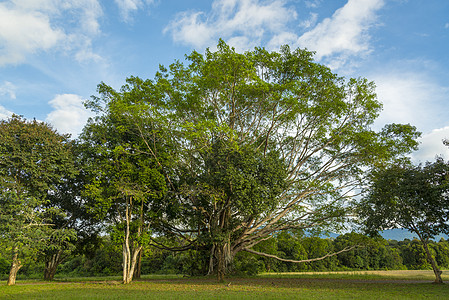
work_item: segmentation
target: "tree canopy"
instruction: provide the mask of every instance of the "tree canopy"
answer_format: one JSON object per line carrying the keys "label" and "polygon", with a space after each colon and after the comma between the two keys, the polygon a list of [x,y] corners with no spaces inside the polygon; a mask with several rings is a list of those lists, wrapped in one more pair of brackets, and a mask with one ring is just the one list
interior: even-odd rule
{"label": "tree canopy", "polygon": [[404,228],[417,234],[422,243],[428,259],[436,275],[436,282],[442,282],[441,274],[427,246],[430,240],[436,235],[443,233],[449,233],[449,227],[448,223],[449,217],[449,165],[439,157],[435,162],[417,166],[406,164],[396,164],[388,167],[373,171],[372,176],[372,183],[361,205],[360,212],[365,227],[367,231],[374,234],[379,230],[395,228]]}
{"label": "tree canopy", "polygon": [[[313,53],[300,49],[292,50],[286,45],[278,52],[269,52],[262,48],[240,54],[220,40],[216,51],[206,50],[205,55],[194,51],[185,57],[187,64],[178,61],[166,68],[161,66],[153,81],[131,77],[119,92],[103,83],[99,85],[99,97],[94,97],[88,106],[99,111],[106,107],[117,107],[116,112],[134,128],[132,132],[141,139],[139,149],[155,161],[166,182],[168,191],[164,197],[165,209],[154,228],[184,241],[182,246],[172,250],[205,249],[210,252],[209,271],[218,273],[220,279],[231,268],[234,255],[241,251],[247,251],[276,232],[291,229],[336,227],[351,208],[349,202],[369,170],[408,153],[417,147],[416,139],[419,135],[411,125],[390,124],[378,132],[370,128],[383,106],[376,98],[374,83],[362,78],[347,80],[332,73],[330,69],[313,61]],[[128,156],[126,160],[132,159],[132,152],[122,152]],[[101,142],[109,144],[109,138]],[[165,151],[159,151],[162,144]]]}
{"label": "tree canopy", "polygon": [[[165,153],[161,144],[157,143],[159,138],[157,132],[152,130],[151,119],[135,114],[141,100],[136,94],[131,98],[125,87],[122,93],[115,92],[110,89],[103,90],[100,85],[100,92],[110,91],[109,99],[101,109],[101,113],[87,124],[80,138],[84,152],[84,159],[88,178],[84,193],[90,213],[95,215],[98,220],[110,225],[115,238],[121,241],[123,250],[123,283],[131,282],[138,259],[143,247],[148,241],[150,233],[150,228],[156,215],[161,214],[159,207],[167,189],[167,185],[159,161],[149,153],[148,149],[157,153]],[[150,135],[145,140],[141,138],[139,125],[143,122],[146,130]],[[139,123],[131,123],[128,117],[132,113],[135,121],[140,118]],[[148,148],[145,143],[150,143],[156,147]]]}
{"label": "tree canopy", "polygon": [[54,227],[52,221],[54,217],[63,213],[58,207],[48,207],[49,195],[56,190],[57,185],[74,176],[76,172],[67,136],[59,134],[48,125],[34,120],[30,122],[14,114],[10,119],[0,121],[0,203],[2,208],[0,212],[0,239],[4,239],[12,253],[12,262],[8,284],[14,284],[17,272],[23,265],[19,259],[20,254],[26,251],[35,252],[45,250],[49,245],[51,240],[64,240],[74,236],[74,232],[61,230]]}

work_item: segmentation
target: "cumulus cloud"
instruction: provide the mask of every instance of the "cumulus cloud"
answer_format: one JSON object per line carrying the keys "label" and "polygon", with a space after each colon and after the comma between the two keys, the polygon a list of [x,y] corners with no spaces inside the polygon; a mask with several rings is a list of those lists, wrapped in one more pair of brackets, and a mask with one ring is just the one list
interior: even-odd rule
{"label": "cumulus cloud", "polygon": [[440,128],[446,126],[449,118],[449,114],[446,103],[449,98],[449,89],[439,85],[430,77],[421,72],[421,73],[409,71],[396,71],[389,73],[381,73],[370,77],[376,84],[376,90],[379,100],[383,103],[384,108],[378,120],[378,124],[393,123],[409,123],[415,126],[422,132],[429,132],[435,128]]}
{"label": "cumulus cloud", "polygon": [[98,20],[102,14],[102,10],[98,0],[70,0],[66,1],[48,0],[10,0],[0,3],[0,66],[23,63],[28,55],[53,49],[78,52],[93,52],[84,46],[89,45],[92,37],[100,33],[100,26]]}
{"label": "cumulus cloud", "polygon": [[[350,0],[330,17],[323,20],[317,24],[319,15],[311,12],[308,19],[300,20],[296,25],[304,30],[309,30],[300,36],[292,28],[291,23],[297,19],[297,13],[294,8],[288,7],[285,1],[281,0],[273,1],[251,0],[242,1],[230,0],[214,0],[210,12],[198,11],[180,12],[163,31],[170,34],[174,41],[199,48],[215,45],[218,38],[222,38],[239,50],[247,50],[253,47],[265,44],[269,50],[277,49],[284,44],[289,44],[295,47],[307,48],[317,52],[316,59],[335,69],[342,67],[353,57],[366,54],[371,51],[369,29],[376,25],[376,13],[384,4],[383,0]],[[321,5],[321,0],[305,1],[306,6],[313,8]]]}
{"label": "cumulus cloud", "polygon": [[23,61],[27,53],[33,53],[38,50],[46,50],[53,47],[64,38],[64,33],[60,30],[52,28],[49,21],[48,17],[40,13],[31,13],[24,11],[8,9],[4,3],[0,3],[0,44],[4,45],[0,49],[0,65],[19,63]]}
{"label": "cumulus cloud", "polygon": [[214,37],[217,34],[215,29],[202,20],[204,13],[200,12],[182,12],[177,15],[176,19],[171,22],[164,30],[164,33],[170,32],[174,41],[192,45],[196,47],[203,47],[212,45]]}
{"label": "cumulus cloud", "polygon": [[72,94],[60,94],[53,99],[48,103],[55,109],[46,116],[46,121],[53,125],[59,132],[64,133],[69,133],[75,137],[80,134],[88,118],[92,116],[92,113],[85,108],[83,104],[84,99],[78,95]]}
{"label": "cumulus cloud", "polygon": [[349,0],[346,5],[336,11],[331,18],[327,18],[322,21],[311,30],[303,34],[298,40],[299,47],[305,47],[316,52],[316,59],[321,60],[326,59],[326,61],[332,68],[339,68],[346,62],[349,57],[370,52],[369,37],[368,30],[376,23],[376,11],[383,7],[383,0]]}
{"label": "cumulus cloud", "polygon": [[164,30],[164,33],[170,33],[174,41],[184,44],[191,45],[198,48],[202,48],[215,45],[219,37],[227,40],[229,44],[241,50],[245,50],[261,44],[261,41],[268,36],[275,36],[286,31],[286,24],[292,20],[296,19],[297,14],[294,9],[286,7],[285,2],[280,0],[270,1],[249,0],[245,1],[227,0],[215,0],[212,5],[211,12],[207,13],[198,11],[181,12],[169,24]]}
{"label": "cumulus cloud", "polygon": [[413,159],[417,162],[434,161],[437,156],[442,156],[445,160],[449,160],[449,147],[444,145],[442,141],[448,139],[449,139],[449,126],[433,130],[427,134],[423,135],[420,141],[421,144],[419,150],[413,155]]}
{"label": "cumulus cloud", "polygon": [[[431,70],[433,70],[431,63],[424,61],[416,60],[412,61],[401,62],[399,66],[390,66],[391,71],[380,70],[368,77],[374,80],[377,86],[376,91],[379,99],[385,107],[376,122],[376,127],[381,127],[387,123],[397,123],[410,124],[417,127],[417,130],[423,132],[423,136],[419,140],[421,144],[419,150],[411,156],[416,163],[434,160],[436,156],[443,155],[445,159],[449,159],[449,148],[443,145],[442,140],[449,139],[449,112],[447,109],[447,102],[449,98],[449,87],[439,84]],[[416,66],[420,66],[421,70],[416,70]]]}
{"label": "cumulus cloud", "polygon": [[16,88],[15,85],[8,81],[6,81],[2,84],[0,84],[0,96],[9,96],[10,99],[16,99],[16,95],[15,92]]}
{"label": "cumulus cloud", "polygon": [[120,11],[121,16],[122,18],[125,22],[129,22],[131,19],[131,14],[142,8],[147,4],[151,4],[155,1],[153,0],[144,0],[146,1],[140,0],[114,0]]}
{"label": "cumulus cloud", "polygon": [[8,110],[4,107],[0,105],[0,120],[6,119],[12,116],[13,112],[12,112]]}

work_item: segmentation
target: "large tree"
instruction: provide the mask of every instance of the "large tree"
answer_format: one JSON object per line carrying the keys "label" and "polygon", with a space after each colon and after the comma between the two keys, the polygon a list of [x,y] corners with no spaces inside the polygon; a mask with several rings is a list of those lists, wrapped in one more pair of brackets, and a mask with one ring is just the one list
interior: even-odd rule
{"label": "large tree", "polygon": [[384,169],[376,170],[372,173],[372,182],[366,196],[361,204],[360,215],[368,232],[375,234],[379,230],[383,230],[395,228],[404,228],[416,234],[423,246],[428,261],[432,267],[436,277],[435,282],[442,283],[441,272],[429,249],[429,241],[440,233],[449,233],[449,165],[440,158],[432,163],[427,163],[423,166],[415,166],[408,164],[396,164]]}
{"label": "large tree", "polygon": [[[364,178],[365,172],[374,166],[382,164],[415,148],[417,134],[413,126],[392,124],[377,132],[370,128],[382,107],[376,99],[373,83],[361,78],[346,80],[332,73],[330,69],[313,61],[311,52],[299,49],[293,51],[287,46],[282,47],[280,52],[269,52],[261,47],[241,55],[220,40],[216,52],[206,50],[205,55],[195,52],[187,56],[188,66],[178,61],[167,68],[161,67],[154,80],[129,79],[125,88],[118,92],[104,84],[100,85],[100,99],[107,103],[119,95],[126,98],[136,96],[148,105],[150,118],[162,118],[170,134],[165,141],[170,148],[175,166],[163,173],[171,190],[167,195],[170,211],[177,214],[164,214],[159,220],[159,229],[184,241],[183,246],[172,250],[195,248],[208,249],[210,256],[209,270],[217,273],[221,279],[231,267],[234,256],[240,251],[254,252],[252,247],[278,231],[296,228],[302,229],[336,227],[350,209],[348,205],[354,190]],[[137,126],[151,157],[156,157],[155,144],[151,142],[154,135],[151,127]],[[140,114],[125,114],[131,123],[140,124]]]}
{"label": "large tree", "polygon": [[57,207],[51,207],[47,206],[50,194],[55,190],[56,186],[76,174],[69,145],[68,136],[59,134],[48,125],[35,120],[30,122],[14,114],[10,119],[0,121],[0,200],[2,208],[0,212],[0,237],[8,243],[12,253],[12,259],[11,268],[7,285],[13,285],[18,271],[23,264],[20,259],[20,254],[27,250],[35,253],[48,247],[50,239],[64,240],[74,236],[73,231],[56,229],[52,221],[55,217],[64,213]]}

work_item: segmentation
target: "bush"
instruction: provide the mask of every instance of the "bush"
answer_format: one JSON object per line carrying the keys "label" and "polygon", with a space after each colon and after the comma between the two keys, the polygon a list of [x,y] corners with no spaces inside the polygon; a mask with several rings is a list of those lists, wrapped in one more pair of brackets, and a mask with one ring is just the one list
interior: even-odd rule
{"label": "bush", "polygon": [[240,275],[253,276],[258,274],[258,273],[266,271],[265,265],[262,260],[258,260],[255,256],[248,253],[242,253],[242,252],[237,254],[234,261],[233,270],[235,275]]}
{"label": "bush", "polygon": [[0,256],[0,275],[4,275],[9,274],[10,267],[10,263],[4,258]]}

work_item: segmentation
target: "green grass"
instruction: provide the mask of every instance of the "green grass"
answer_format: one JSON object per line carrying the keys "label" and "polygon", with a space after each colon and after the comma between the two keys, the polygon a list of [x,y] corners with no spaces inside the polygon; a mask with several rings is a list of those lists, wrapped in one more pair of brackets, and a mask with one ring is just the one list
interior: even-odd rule
{"label": "green grass", "polygon": [[[322,278],[349,279],[378,280],[403,280],[414,281],[418,280],[427,281],[432,281],[436,278],[432,270],[402,270],[380,271],[372,271],[354,271],[320,272],[275,273],[263,273],[258,277],[296,278]],[[443,271],[442,277],[443,281],[449,282],[449,271]]]}
{"label": "green grass", "polygon": [[126,285],[121,284],[119,277],[63,279],[51,283],[40,281],[18,281],[15,286],[6,286],[4,281],[0,283],[0,299],[184,299],[324,299],[449,299],[449,284],[438,285],[432,284],[432,273],[427,271],[385,271],[381,273],[368,272],[322,273],[298,273],[264,274],[256,277],[244,278],[228,278],[225,283],[219,283],[213,278],[184,278],[177,276],[145,276],[142,280]]}

